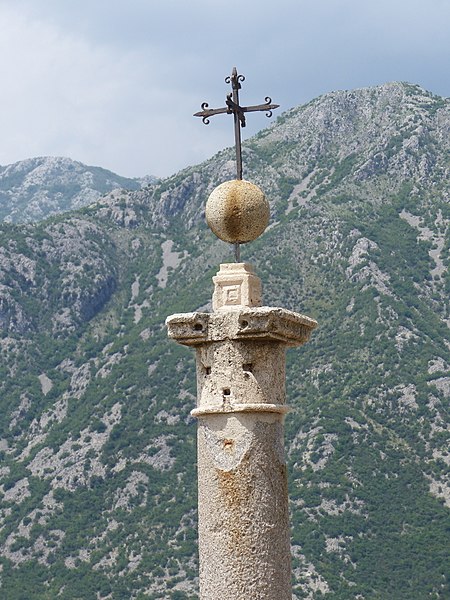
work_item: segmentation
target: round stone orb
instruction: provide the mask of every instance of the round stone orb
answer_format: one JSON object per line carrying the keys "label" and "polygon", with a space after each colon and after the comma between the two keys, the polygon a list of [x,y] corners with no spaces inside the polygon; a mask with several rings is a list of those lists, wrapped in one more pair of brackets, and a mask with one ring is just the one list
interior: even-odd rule
{"label": "round stone orb", "polygon": [[231,243],[243,243],[251,241],[259,237],[264,231],[269,223],[270,213],[270,207],[261,189],[257,186],[245,180],[232,180],[223,183],[214,189],[207,200],[205,214],[208,225],[215,235],[222,240]]}

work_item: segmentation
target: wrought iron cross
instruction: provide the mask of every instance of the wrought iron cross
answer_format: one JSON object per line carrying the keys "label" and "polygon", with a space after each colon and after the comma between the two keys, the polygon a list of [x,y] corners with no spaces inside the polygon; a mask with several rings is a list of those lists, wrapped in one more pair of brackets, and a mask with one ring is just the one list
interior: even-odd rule
{"label": "wrought iron cross", "polygon": [[205,102],[201,105],[202,111],[195,113],[194,116],[201,117],[204,124],[209,124],[209,117],[219,114],[234,114],[235,147],[236,151],[236,159],[237,179],[242,180],[242,160],[241,137],[241,127],[245,127],[246,124],[245,113],[257,111],[265,111],[267,117],[272,117],[272,111],[280,106],[272,103],[271,97],[265,97],[265,104],[244,107],[239,105],[239,91],[241,88],[241,82],[245,80],[244,76],[237,73],[236,67],[233,67],[231,76],[226,77],[225,82],[232,85],[232,93],[228,94],[226,98],[226,107],[214,109],[208,108],[209,104]]}

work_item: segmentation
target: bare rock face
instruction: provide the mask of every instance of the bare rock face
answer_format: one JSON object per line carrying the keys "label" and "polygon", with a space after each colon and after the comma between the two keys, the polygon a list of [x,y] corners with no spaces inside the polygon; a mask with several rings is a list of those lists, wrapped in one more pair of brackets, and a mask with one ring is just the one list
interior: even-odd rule
{"label": "bare rock face", "polygon": [[[3,331],[26,335],[31,332],[41,331],[48,326],[54,334],[72,329],[77,324],[88,321],[103,307],[117,287],[116,266],[112,262],[114,255],[114,244],[95,224],[80,218],[73,218],[61,223],[53,223],[24,227],[21,242],[11,239],[0,250],[0,321]],[[56,271],[60,279],[57,283],[52,278]],[[34,302],[26,302],[26,293]]]}
{"label": "bare rock face", "polygon": [[77,161],[61,157],[40,157],[25,160],[6,166],[0,166],[0,219],[9,222],[35,222],[54,214],[83,207],[95,202],[105,193],[115,189],[138,190],[142,184],[147,185],[154,181],[155,177],[148,177],[141,180],[122,177],[105,169],[85,165]]}

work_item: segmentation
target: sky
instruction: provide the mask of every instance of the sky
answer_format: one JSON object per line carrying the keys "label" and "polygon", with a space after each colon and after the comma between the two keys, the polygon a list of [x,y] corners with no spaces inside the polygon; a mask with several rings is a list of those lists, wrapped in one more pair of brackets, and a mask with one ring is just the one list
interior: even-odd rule
{"label": "sky", "polygon": [[[206,100],[211,107],[222,107],[229,89],[224,80],[234,65],[246,78],[241,91],[241,104],[260,104],[269,95],[280,107],[273,116],[330,91],[378,85],[390,81],[406,81],[420,85],[438,95],[450,97],[450,0],[144,0],[0,0],[0,166],[35,156],[65,156],[130,177],[149,175],[164,177],[202,161],[233,142],[233,119],[227,115],[214,116],[208,126],[192,116]],[[262,112],[249,115],[244,140],[271,123]]]}

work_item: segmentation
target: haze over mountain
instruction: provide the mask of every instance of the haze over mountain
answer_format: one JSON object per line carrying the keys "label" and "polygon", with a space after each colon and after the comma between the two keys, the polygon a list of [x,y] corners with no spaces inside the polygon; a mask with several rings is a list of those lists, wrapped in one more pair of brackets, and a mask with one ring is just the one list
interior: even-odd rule
{"label": "haze over mountain", "polygon": [[[319,327],[306,347],[288,353],[288,401],[294,411],[285,419],[291,503],[295,598],[354,600],[444,600],[450,596],[448,547],[450,543],[449,405],[450,389],[450,218],[449,195],[450,153],[450,101],[410,84],[393,83],[373,88],[331,93],[286,113],[244,145],[244,177],[261,186],[271,203],[272,225],[259,240],[242,248],[243,259],[252,263],[263,282],[265,304],[285,307],[318,319]],[[197,597],[195,423],[188,413],[195,405],[194,354],[165,339],[164,317],[175,312],[208,310],[212,289],[211,278],[221,262],[232,261],[232,249],[215,238],[204,224],[204,203],[215,185],[234,177],[233,149],[226,149],[207,161],[135,192],[110,192],[95,205],[32,224],[0,226],[0,409],[3,416],[0,425],[0,595],[8,599],[192,599]]]}
{"label": "haze over mountain", "polygon": [[0,219],[10,222],[35,222],[54,214],[79,208],[91,204],[99,199],[102,195],[115,189],[138,190],[141,186],[156,181],[155,177],[150,176],[140,179],[133,179],[122,177],[103,168],[88,166],[68,158],[58,157],[39,157],[21,161],[7,166],[0,166]]}

